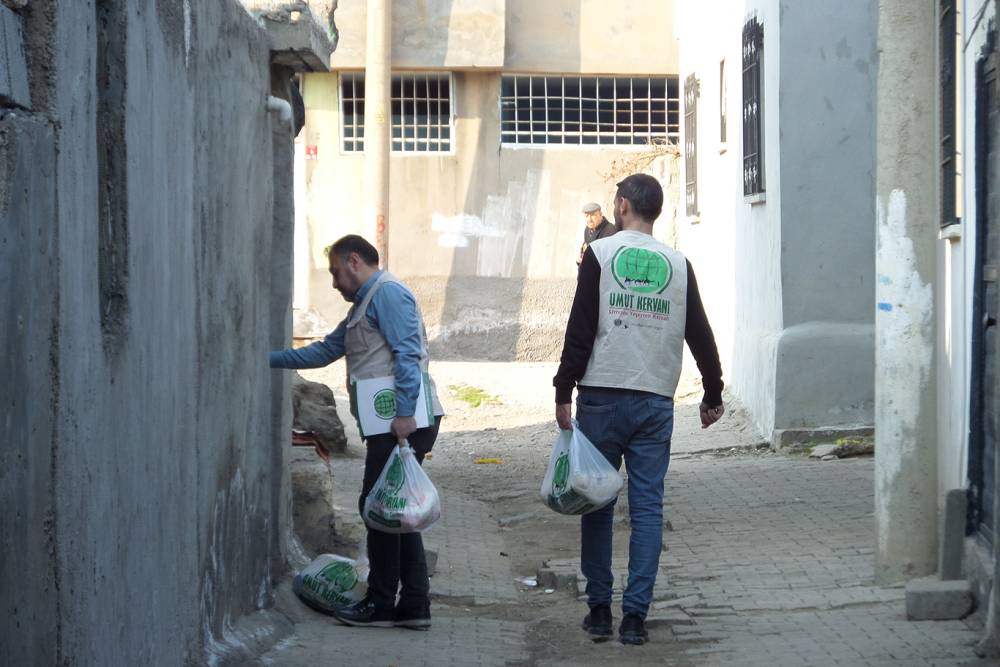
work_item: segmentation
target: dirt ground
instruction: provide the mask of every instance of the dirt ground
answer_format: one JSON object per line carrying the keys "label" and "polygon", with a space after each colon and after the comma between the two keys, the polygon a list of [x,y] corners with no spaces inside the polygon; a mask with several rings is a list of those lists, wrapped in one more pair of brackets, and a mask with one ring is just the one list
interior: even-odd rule
{"label": "dirt ground", "polygon": [[[432,455],[425,462],[425,469],[446,498],[451,491],[491,503],[492,518],[499,524],[513,577],[534,577],[544,561],[579,557],[579,518],[557,515],[541,503],[539,487],[557,431],[554,419],[554,395],[551,383],[556,364],[441,362],[430,367],[447,414]],[[435,616],[472,615],[500,620],[528,621],[528,664],[579,663],[593,660],[593,645],[578,627],[587,607],[572,592],[522,585],[518,603],[473,606],[463,599],[435,599]],[[700,393],[697,381],[685,377],[676,410],[672,453],[675,458],[704,453],[754,455],[762,440],[743,414],[732,410],[713,429],[701,430],[697,412]],[[301,373],[307,379],[323,382],[334,388],[339,408],[346,407],[343,364]],[[346,545],[356,544],[364,528],[346,507],[337,520],[338,539]],[[616,510],[615,557],[627,556],[627,502],[622,494]],[[664,646],[651,644],[627,654],[634,664],[662,664]],[[346,458],[359,465],[361,452],[356,430],[348,417],[345,422],[351,445]],[[613,655],[625,648],[614,642]]]}

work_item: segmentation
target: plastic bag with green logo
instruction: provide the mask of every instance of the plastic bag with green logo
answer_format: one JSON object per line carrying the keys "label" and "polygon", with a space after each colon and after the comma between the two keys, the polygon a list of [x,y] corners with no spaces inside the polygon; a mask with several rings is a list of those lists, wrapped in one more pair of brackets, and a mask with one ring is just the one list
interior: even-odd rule
{"label": "plastic bag with green logo", "polygon": [[622,477],[581,431],[574,419],[572,430],[561,430],[554,444],[548,468],[541,487],[541,496],[546,505],[555,511],[564,514],[577,515],[589,513],[605,506],[616,498],[623,485]]}
{"label": "plastic bag with green logo", "polygon": [[333,554],[321,554],[295,576],[292,584],[294,593],[309,606],[321,612],[330,613],[336,608],[352,604],[362,599],[367,591],[367,579],[369,568],[368,560],[363,551],[361,556],[356,560]]}
{"label": "plastic bag with green logo", "polygon": [[428,529],[440,518],[441,512],[438,492],[418,462],[412,448],[405,442],[395,447],[380,475],[366,499],[364,504],[363,519],[370,528],[389,533],[404,533],[421,532]]}

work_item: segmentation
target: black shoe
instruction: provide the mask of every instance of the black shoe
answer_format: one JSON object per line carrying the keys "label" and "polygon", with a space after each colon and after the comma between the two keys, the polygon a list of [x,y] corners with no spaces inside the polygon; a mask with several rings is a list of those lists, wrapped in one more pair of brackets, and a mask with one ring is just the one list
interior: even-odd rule
{"label": "black shoe", "polygon": [[428,603],[418,606],[407,606],[401,607],[397,606],[394,613],[394,626],[417,630],[428,630],[431,625],[430,605]]}
{"label": "black shoe", "polygon": [[334,609],[333,616],[339,621],[349,626],[366,627],[393,627],[394,613],[392,609],[385,610],[377,608],[372,600],[366,597],[360,601],[350,605]]}
{"label": "black shoe", "polygon": [[622,644],[639,645],[644,644],[648,638],[648,633],[646,629],[644,619],[633,613],[626,613],[623,618],[619,628],[619,638]]}
{"label": "black shoe", "polygon": [[599,605],[592,608],[582,622],[582,627],[591,637],[595,641],[604,641],[612,636],[612,617],[610,605]]}

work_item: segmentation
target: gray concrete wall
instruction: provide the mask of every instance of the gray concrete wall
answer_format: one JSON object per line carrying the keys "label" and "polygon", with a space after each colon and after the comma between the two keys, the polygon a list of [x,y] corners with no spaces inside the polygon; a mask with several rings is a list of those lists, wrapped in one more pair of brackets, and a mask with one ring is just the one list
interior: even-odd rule
{"label": "gray concrete wall", "polygon": [[822,0],[782,2],[780,71],[781,189],[781,263],[783,331],[778,343],[774,428],[821,428],[872,424],[874,400],[875,224],[874,215],[875,125],[877,1],[868,0],[835,6]]}
{"label": "gray concrete wall", "polygon": [[876,398],[875,411],[876,439],[875,500],[877,535],[876,579],[886,584],[932,573],[936,570],[938,533],[936,339],[936,260],[939,224],[937,188],[939,163],[937,151],[927,149],[925,138],[938,136],[934,108],[937,95],[937,75],[935,43],[936,7],[902,0],[885,0],[880,4],[878,43],[880,53],[877,114],[877,225]]}
{"label": "gray concrete wall", "polygon": [[[21,287],[0,303],[6,325],[0,345],[13,352],[4,369],[4,436],[0,441],[5,507],[0,573],[4,615],[0,652],[12,664],[201,664],[216,659],[239,659],[253,643],[284,631],[266,611],[281,555],[288,488],[278,433],[290,422],[265,356],[287,332],[290,271],[286,261],[291,242],[291,204],[277,202],[271,188],[275,170],[291,163],[290,136],[274,139],[275,122],[263,108],[271,83],[267,35],[238,3],[150,2],[57,3],[37,0],[25,11],[34,115],[6,118],[0,130],[5,191],[17,194],[4,209],[3,276]],[[110,169],[99,169],[101,150],[111,156]],[[275,155],[280,142],[287,142],[287,156]],[[111,237],[99,231],[113,218]]]}

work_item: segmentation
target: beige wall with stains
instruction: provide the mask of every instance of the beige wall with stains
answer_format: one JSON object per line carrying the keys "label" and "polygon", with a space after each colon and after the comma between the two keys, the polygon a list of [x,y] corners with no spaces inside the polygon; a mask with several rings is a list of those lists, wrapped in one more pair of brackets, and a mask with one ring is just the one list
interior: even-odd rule
{"label": "beige wall with stains", "polygon": [[[677,49],[673,27],[673,0],[418,0],[393,4],[393,67],[401,69],[445,68],[450,69],[504,69],[508,71],[605,74],[650,73],[672,73],[677,71]],[[334,17],[341,38],[331,60],[331,69],[359,69],[364,67],[365,47],[366,4],[364,0],[341,0]]]}
{"label": "beige wall with stains", "polygon": [[[609,211],[615,185],[608,176],[612,162],[635,154],[635,150],[597,147],[500,148],[498,106],[500,74],[494,73],[455,72],[453,78],[456,119],[452,154],[392,154],[390,167],[389,266],[401,276],[444,276],[453,275],[518,278],[574,278],[575,261],[583,230],[582,204],[595,200]],[[325,269],[324,247],[346,233],[368,234],[360,214],[363,207],[363,154],[340,151],[339,91],[337,74],[308,74],[303,82],[307,117],[301,141],[316,149],[316,159],[305,161],[306,194],[304,216],[310,235],[310,259],[315,269]],[[668,201],[660,226],[664,233],[676,214],[676,191],[668,187]],[[653,168],[669,187],[669,170],[659,161]]]}

